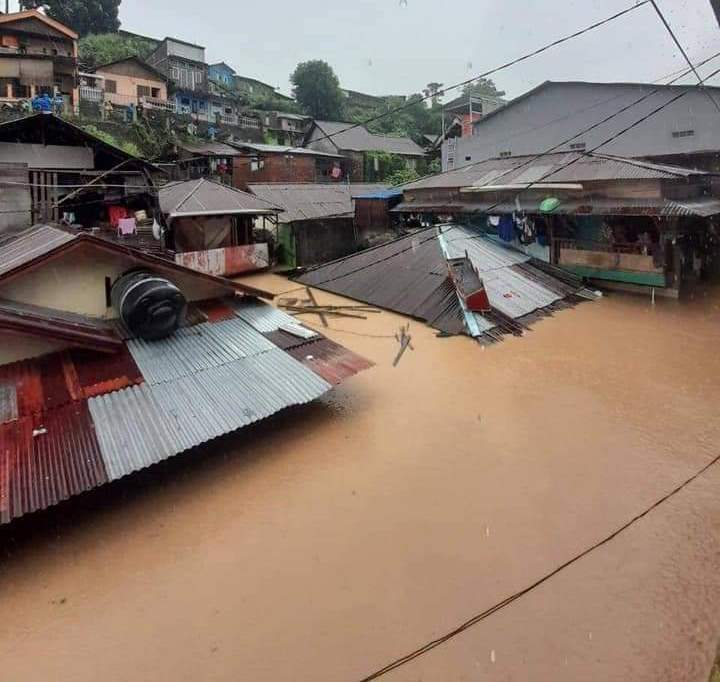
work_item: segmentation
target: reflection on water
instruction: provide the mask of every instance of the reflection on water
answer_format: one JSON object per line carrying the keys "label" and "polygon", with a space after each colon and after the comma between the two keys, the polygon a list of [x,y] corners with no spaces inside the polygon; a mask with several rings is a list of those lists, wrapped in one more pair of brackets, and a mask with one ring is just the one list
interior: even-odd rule
{"label": "reflection on water", "polygon": [[[414,348],[392,369],[398,343],[389,338],[406,320],[390,313],[331,322],[330,336],[376,362],[377,367],[353,379],[319,404],[299,409],[110,488],[3,535],[5,551],[0,563],[0,657],[4,680],[128,680],[198,680],[355,680],[531,582],[632,517],[716,454],[720,424],[716,416],[720,392],[720,292],[710,290],[683,304],[617,295],[541,320],[529,334],[483,349],[466,338],[440,339],[425,325],[411,323]],[[387,678],[400,680],[523,679],[697,679],[706,672],[720,627],[717,573],[718,476],[714,473],[627,534],[462,638]],[[265,274],[251,281],[279,292],[295,285]],[[341,300],[320,292],[323,303]]]}

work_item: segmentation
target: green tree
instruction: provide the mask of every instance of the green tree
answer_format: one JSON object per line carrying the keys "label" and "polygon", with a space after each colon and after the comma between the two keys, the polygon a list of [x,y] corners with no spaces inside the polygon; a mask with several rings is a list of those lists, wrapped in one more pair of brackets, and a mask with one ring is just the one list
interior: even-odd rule
{"label": "green tree", "polygon": [[431,100],[432,106],[436,106],[438,104],[439,100],[444,94],[441,89],[444,84],[436,82],[430,82],[426,87],[423,93],[425,97]]}
{"label": "green tree", "polygon": [[297,101],[313,118],[321,120],[341,120],[343,116],[343,96],[338,79],[331,66],[322,60],[313,60],[298,64],[290,78],[293,85],[293,95]]}
{"label": "green tree", "polygon": [[79,61],[82,69],[91,70],[103,64],[133,56],[144,59],[155,49],[155,42],[138,37],[123,36],[116,33],[92,34],[79,39]]}
{"label": "green tree", "polygon": [[116,31],[120,28],[119,13],[120,0],[20,0],[20,9],[44,9],[48,16],[62,23],[75,31],[81,36],[91,33],[103,33]]}
{"label": "green tree", "polygon": [[463,89],[463,95],[467,97],[471,95],[479,96],[500,97],[504,96],[506,93],[497,89],[496,85],[492,79],[481,78],[467,85]]}

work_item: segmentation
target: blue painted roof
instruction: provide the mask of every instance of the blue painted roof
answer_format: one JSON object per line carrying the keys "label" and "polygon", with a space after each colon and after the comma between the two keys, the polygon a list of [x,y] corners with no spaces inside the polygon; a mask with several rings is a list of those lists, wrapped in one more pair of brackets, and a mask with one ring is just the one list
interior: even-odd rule
{"label": "blue painted roof", "polygon": [[383,199],[385,200],[395,198],[402,197],[403,193],[402,189],[394,189],[390,189],[382,190],[370,193],[358,195],[353,198],[358,199]]}

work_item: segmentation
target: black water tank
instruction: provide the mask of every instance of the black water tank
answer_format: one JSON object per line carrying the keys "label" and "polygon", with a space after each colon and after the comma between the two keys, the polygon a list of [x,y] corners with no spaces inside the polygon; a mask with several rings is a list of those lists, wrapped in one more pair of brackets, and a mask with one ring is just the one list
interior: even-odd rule
{"label": "black water tank", "polygon": [[151,272],[135,270],[124,274],[112,285],[111,298],[113,306],[130,332],[145,340],[157,340],[168,336],[175,332],[184,320],[187,308],[187,302],[181,291],[170,281]]}

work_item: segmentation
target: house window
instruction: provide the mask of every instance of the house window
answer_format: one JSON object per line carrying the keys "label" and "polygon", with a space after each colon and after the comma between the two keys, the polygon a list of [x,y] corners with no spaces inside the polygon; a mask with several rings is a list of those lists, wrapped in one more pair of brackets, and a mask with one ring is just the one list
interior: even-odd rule
{"label": "house window", "polygon": [[472,157],[468,155],[465,156],[465,161],[469,162],[470,160],[471,162]]}
{"label": "house window", "polygon": [[138,98],[147,97],[151,96],[151,90],[149,86],[145,86],[139,85],[137,87],[137,94]]}
{"label": "house window", "polygon": [[500,158],[508,158],[512,156],[512,152],[508,150],[509,151],[504,151],[499,153]]}
{"label": "house window", "polygon": [[574,143],[570,145],[570,149],[574,151],[585,151],[586,147],[586,143]]}
{"label": "house window", "polygon": [[151,96],[154,98],[160,98],[160,88],[151,88]]}
{"label": "house window", "polygon": [[116,94],[117,92],[117,82],[114,80],[106,79],[105,84],[105,88],[106,92],[112,94]]}
{"label": "house window", "polygon": [[691,137],[695,135],[695,131],[691,129],[687,130],[675,131],[672,132],[672,137],[677,139],[680,138]]}

